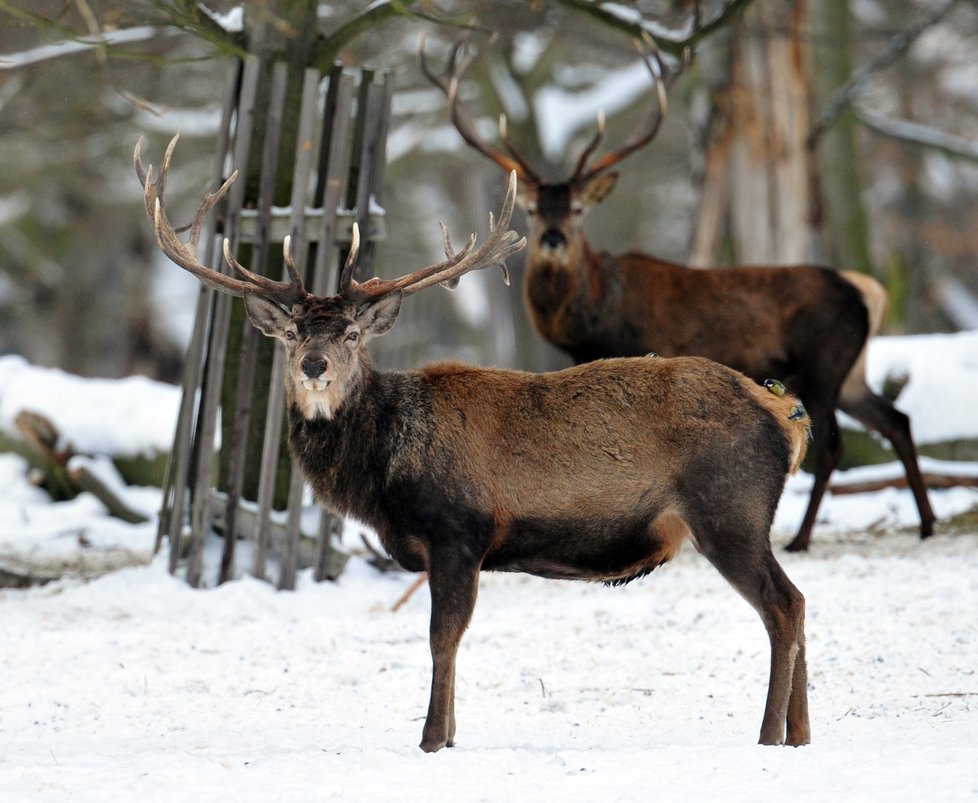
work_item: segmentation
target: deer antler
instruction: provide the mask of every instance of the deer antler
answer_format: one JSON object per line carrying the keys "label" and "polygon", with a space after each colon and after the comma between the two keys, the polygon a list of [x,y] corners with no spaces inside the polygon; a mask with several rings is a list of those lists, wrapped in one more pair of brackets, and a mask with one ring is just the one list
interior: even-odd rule
{"label": "deer antler", "polygon": [[[172,154],[179,138],[179,133],[171,139],[159,168],[159,173],[154,180],[152,164],[144,169],[141,160],[142,138],[137,142],[133,156],[136,173],[143,187],[146,212],[153,224],[158,243],[164,254],[177,264],[195,276],[208,287],[237,296],[253,293],[288,307],[309,296],[292,261],[289,237],[283,247],[285,262],[291,281],[275,281],[252,272],[240,265],[231,255],[229,239],[224,240],[224,255],[227,262],[244,280],[234,278],[199,262],[196,254],[203,222],[208,212],[221,200],[237,177],[237,170],[213,193],[206,193],[196,213],[193,221],[189,226],[174,228],[167,218],[163,196],[165,191]],[[189,229],[191,234],[186,242],[179,238],[178,233]]]}
{"label": "deer antler", "polygon": [[463,108],[459,100],[459,86],[478,54],[474,52],[459,58],[469,38],[464,36],[454,43],[449,53],[445,69],[441,74],[436,74],[429,68],[424,51],[424,32],[419,36],[418,49],[419,65],[424,75],[434,84],[443,91],[447,98],[453,124],[466,143],[507,171],[515,170],[521,180],[532,183],[540,183],[540,179],[517,149],[508,136],[505,115],[501,115],[499,124],[500,136],[509,153],[504,152],[486,142],[479,134],[472,118]]}
{"label": "deer antler", "polygon": [[650,34],[643,32],[641,42],[636,44],[647,69],[652,77],[656,91],[657,105],[640,123],[631,136],[622,146],[587,167],[588,160],[603,138],[604,132],[604,114],[599,112],[595,136],[581,154],[574,173],[570,179],[571,183],[582,185],[599,173],[606,170],[645,145],[655,137],[664,119],[667,108],[666,86],[663,79],[664,65],[656,45]]}
{"label": "deer antler", "polygon": [[[495,265],[501,268],[505,283],[509,285],[509,277],[505,262],[506,258],[524,248],[527,240],[513,230],[508,229],[516,198],[517,172],[514,168],[510,173],[507,192],[497,222],[490,211],[489,220],[489,232],[485,241],[476,249],[476,234],[471,234],[467,243],[460,252],[455,253],[446,227],[441,223],[446,260],[392,280],[373,278],[361,284],[352,280],[342,292],[349,295],[377,297],[400,291],[406,295],[414,293],[438,283],[453,289],[462,275],[471,271],[483,269]],[[356,232],[349,259],[355,259],[358,243],[358,234]]]}

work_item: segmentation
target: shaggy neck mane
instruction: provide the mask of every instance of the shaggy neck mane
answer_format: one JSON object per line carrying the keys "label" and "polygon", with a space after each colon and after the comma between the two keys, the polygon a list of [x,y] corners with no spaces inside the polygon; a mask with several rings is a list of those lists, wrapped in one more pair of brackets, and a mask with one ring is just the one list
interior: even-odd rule
{"label": "shaggy neck mane", "polygon": [[384,497],[380,489],[387,476],[378,467],[396,464],[403,437],[417,417],[419,395],[417,376],[413,374],[377,371],[365,360],[358,375],[347,384],[345,396],[332,410],[332,415],[307,418],[294,397],[289,399],[288,412],[291,450],[319,501],[338,513],[351,515],[368,524],[378,526],[382,515],[373,500]]}

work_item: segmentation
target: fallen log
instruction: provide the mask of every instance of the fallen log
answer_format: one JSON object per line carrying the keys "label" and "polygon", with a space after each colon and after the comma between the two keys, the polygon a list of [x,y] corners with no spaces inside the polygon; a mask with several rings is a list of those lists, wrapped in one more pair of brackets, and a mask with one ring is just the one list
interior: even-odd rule
{"label": "fallen log", "polygon": [[[903,475],[893,477],[851,481],[839,480],[830,482],[829,489],[832,494],[840,495],[875,492],[889,488],[908,488],[907,478]],[[954,487],[978,487],[978,475],[968,474],[950,474],[927,472],[922,473],[925,484],[928,489],[944,489]]]}

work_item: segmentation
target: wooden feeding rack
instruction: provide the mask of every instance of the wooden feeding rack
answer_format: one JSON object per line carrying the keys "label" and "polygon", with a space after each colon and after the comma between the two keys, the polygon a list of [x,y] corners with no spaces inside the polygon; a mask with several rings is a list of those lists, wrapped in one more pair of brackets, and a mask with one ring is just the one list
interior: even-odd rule
{"label": "wooden feeding rack", "polygon": [[[215,160],[214,179],[260,160],[256,197],[247,198],[249,179],[239,179],[214,213],[202,243],[204,263],[218,265],[222,238],[230,238],[233,252],[259,272],[266,263],[281,271],[281,241],[290,234],[295,263],[312,293],[335,293],[354,220],[361,230],[360,272],[371,271],[375,241],[386,236],[381,199],[391,95],[391,77],[364,70],[354,73],[337,65],[325,75],[313,67],[292,78],[286,64],[248,57],[236,64],[227,83]],[[298,568],[313,565],[316,579],[337,577],[347,557],[335,544],[342,523],[322,510],[315,526],[303,509],[304,481],[283,456],[284,387],[281,344],[274,343],[271,360],[260,360],[259,336],[233,308],[241,301],[202,286],[187,357],[178,422],[164,486],[156,549],[168,545],[170,571],[177,574],[184,565],[187,582],[194,586],[205,584],[205,545],[214,533],[222,535],[217,583],[232,578],[239,567],[238,542],[251,543],[249,572],[267,580],[271,556],[278,562],[277,586],[293,589]],[[260,463],[256,499],[244,500],[245,466]],[[290,473],[285,510],[272,510],[283,473]],[[275,205],[275,193],[285,179],[291,183],[291,197],[287,206]],[[296,96],[301,98],[297,125],[283,126],[284,116]],[[285,130],[295,130],[294,148],[282,137]],[[292,165],[281,164],[281,154],[295,154]],[[263,437],[255,441],[263,421]],[[218,449],[218,424],[223,435]]]}

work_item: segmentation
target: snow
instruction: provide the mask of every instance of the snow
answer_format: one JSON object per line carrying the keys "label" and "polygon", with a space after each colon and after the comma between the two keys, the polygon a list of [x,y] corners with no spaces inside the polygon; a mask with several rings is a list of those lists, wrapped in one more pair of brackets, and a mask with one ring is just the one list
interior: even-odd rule
{"label": "snow", "polygon": [[15,432],[14,420],[19,412],[27,410],[43,415],[53,422],[61,434],[60,450],[70,443],[78,452],[128,456],[143,455],[149,457],[170,451],[180,400],[179,388],[137,376],[120,380],[84,379],[58,369],[48,369],[30,365],[19,355],[0,356],[0,430]]}
{"label": "snow", "polygon": [[[167,572],[165,552],[152,558],[155,524],[128,525],[112,520],[88,494],[57,504],[29,483],[24,459],[7,453],[0,456],[0,569],[44,556],[55,566],[86,555],[93,578],[67,577],[27,590],[0,590],[0,787],[4,801],[344,800],[618,800],[969,801],[978,798],[978,616],[978,527],[951,528],[946,518],[978,507],[978,489],[956,488],[931,492],[939,523],[935,537],[920,541],[909,491],[826,496],[809,555],[787,554],[782,549],[800,519],[810,477],[791,478],[772,533],[778,559],[806,597],[812,745],[802,748],[756,747],[768,672],[768,641],[757,616],[694,550],[622,589],[512,575],[483,575],[475,616],[460,648],[457,683],[458,746],[427,756],[417,749],[430,681],[427,592],[422,589],[396,614],[389,610],[414,578],[404,573],[381,574],[356,555],[338,582],[317,584],[303,571],[296,592],[283,592],[248,576],[208,590],[194,590]],[[94,447],[158,448],[162,419],[134,414],[175,390],[150,383],[80,380],[8,357],[0,359],[0,411],[5,429],[17,398],[44,403],[74,442]],[[973,337],[878,338],[869,358],[875,379],[895,367],[909,370],[908,408],[922,371],[944,371],[940,390],[912,412],[916,431],[965,431],[975,416],[959,415],[957,393],[975,398]],[[128,488],[127,502],[149,513],[159,505],[158,489]],[[899,471],[886,466],[856,470],[858,479]],[[105,420],[129,431],[115,440],[101,426]],[[347,547],[357,547],[360,533],[348,527]],[[957,473],[978,473],[976,464],[956,464]],[[77,407],[96,407],[98,416],[75,414]]]}
{"label": "snow", "polygon": [[910,380],[898,397],[897,406],[911,417],[914,438],[919,445],[958,439],[978,439],[978,415],[975,411],[975,401],[978,397],[978,331],[950,334],[932,334],[924,336],[878,337],[871,342],[867,357],[867,380],[870,386],[878,390],[887,376],[906,377]]}

